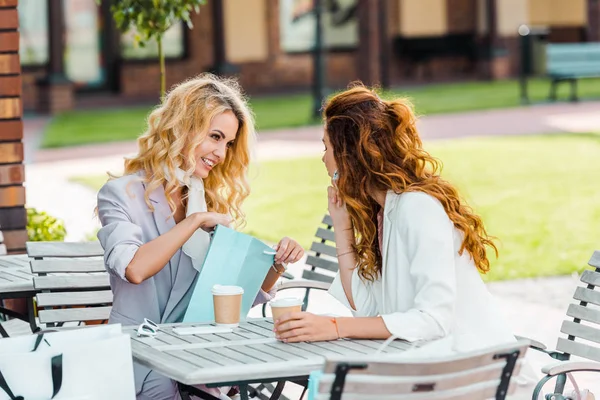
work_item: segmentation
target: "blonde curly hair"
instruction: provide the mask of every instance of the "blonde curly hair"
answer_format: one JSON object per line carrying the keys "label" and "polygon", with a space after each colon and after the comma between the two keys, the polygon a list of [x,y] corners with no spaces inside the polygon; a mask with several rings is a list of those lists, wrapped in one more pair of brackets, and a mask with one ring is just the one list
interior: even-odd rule
{"label": "blonde curly hair", "polygon": [[175,168],[180,168],[185,171],[186,176],[191,176],[196,167],[195,153],[198,146],[207,136],[211,121],[218,115],[227,111],[232,111],[239,123],[236,138],[223,161],[214,167],[204,183],[208,211],[230,214],[239,226],[244,223],[245,216],[241,209],[241,205],[250,192],[247,175],[251,157],[251,151],[256,137],[254,119],[239,85],[235,80],[222,78],[206,73],[185,81],[173,87],[158,106],[150,114],[147,122],[148,128],[138,139],[138,154],[125,160],[124,171],[126,175],[141,171],[145,173],[143,180],[146,184],[145,201],[150,210],[154,210],[148,196],[151,192],[164,185],[166,198],[174,215],[176,206],[173,196],[180,186],[175,173]]}

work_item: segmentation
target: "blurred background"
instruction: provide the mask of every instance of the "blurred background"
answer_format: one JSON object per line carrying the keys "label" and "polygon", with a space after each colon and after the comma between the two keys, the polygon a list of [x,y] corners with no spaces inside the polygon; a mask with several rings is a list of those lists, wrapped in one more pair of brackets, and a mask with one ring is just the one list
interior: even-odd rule
{"label": "blurred background", "polygon": [[106,172],[120,173],[124,156],[136,152],[135,139],[145,130],[145,118],[160,99],[161,65],[157,37],[163,46],[166,88],[204,71],[237,77],[250,98],[259,133],[257,160],[252,169],[252,194],[246,203],[247,223],[244,230],[272,244],[285,235],[296,238],[308,249],[326,209],[327,174],[320,161],[322,132],[318,111],[325,98],[357,79],[380,88],[383,97],[407,97],[414,103],[426,149],[444,162],[443,176],[457,185],[471,206],[482,215],[490,234],[497,237],[501,256],[492,261],[492,272],[485,276],[520,332],[553,342],[580,273],[600,242],[600,135],[600,0],[223,0],[189,1],[199,8],[182,17],[169,19],[168,29],[149,40],[135,24],[123,27],[110,6],[120,2],[85,0],[0,0],[0,223],[9,253],[23,252],[25,240],[94,240],[99,224],[93,213],[97,191],[107,179]]}

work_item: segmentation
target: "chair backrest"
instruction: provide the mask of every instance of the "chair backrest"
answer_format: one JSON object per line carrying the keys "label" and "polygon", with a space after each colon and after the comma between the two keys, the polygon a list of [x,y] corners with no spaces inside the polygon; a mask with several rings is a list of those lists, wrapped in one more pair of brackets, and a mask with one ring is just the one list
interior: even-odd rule
{"label": "chair backrest", "polygon": [[39,321],[50,326],[67,322],[73,322],[107,320],[110,313],[113,297],[110,287],[108,274],[105,269],[103,258],[91,258],[67,259],[52,258],[30,261],[33,278],[34,288],[40,292],[36,296]]}
{"label": "chair backrest", "polygon": [[573,355],[600,362],[600,251],[595,251],[588,263],[595,270],[585,270],[580,279],[587,287],[577,287],[573,298],[580,303],[576,304],[570,304],[566,315],[573,320],[564,320],[561,328],[561,332],[567,334],[567,338],[559,338],[556,349],[568,355]]}
{"label": "chair backrest", "polygon": [[26,242],[26,247],[28,256],[35,259],[39,259],[49,257],[59,258],[84,257],[99,257],[104,255],[103,249],[98,241],[86,242],[71,242],[49,241],[42,242]]}
{"label": "chair backrest", "polygon": [[324,367],[315,398],[320,400],[329,399],[396,399],[401,400],[434,399],[478,400],[493,398],[501,400],[514,391],[514,384],[510,381],[513,374],[518,374],[524,356],[529,346],[529,340],[520,341],[492,348],[455,356],[429,360],[412,360],[408,359],[394,360],[392,356],[381,356],[358,359],[328,359]]}
{"label": "chair backrest", "polygon": [[548,44],[546,47],[546,53],[547,73],[552,76],[596,76],[600,75],[600,43],[564,43],[562,44]]}
{"label": "chair backrest", "polygon": [[314,255],[308,254],[306,262],[307,268],[303,271],[302,278],[310,280],[319,281],[329,283],[333,282],[333,277],[338,270],[338,266],[333,227],[333,223],[330,216],[326,214],[322,220],[323,227],[318,228],[315,236],[317,240],[311,244],[310,250],[314,252]]}

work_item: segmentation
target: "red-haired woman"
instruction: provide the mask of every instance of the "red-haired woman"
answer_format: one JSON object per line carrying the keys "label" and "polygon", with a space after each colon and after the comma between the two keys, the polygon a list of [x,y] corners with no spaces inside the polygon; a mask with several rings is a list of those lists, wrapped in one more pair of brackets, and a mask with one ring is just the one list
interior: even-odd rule
{"label": "red-haired woman", "polygon": [[510,329],[499,313],[480,275],[490,270],[487,248],[497,252],[495,245],[487,234],[481,219],[460,197],[455,187],[440,177],[438,162],[424,150],[415,125],[416,119],[410,104],[404,100],[384,101],[373,91],[360,85],[356,85],[330,99],[324,110],[325,130],[323,139],[325,146],[323,160],[334,185],[328,188],[329,210],[334,225],[339,271],[329,292],[349,308],[357,318],[330,318],[309,313],[294,313],[283,316],[275,325],[276,336],[286,342],[333,340],[339,338],[385,339],[393,335],[410,342],[430,343],[411,353],[424,351],[440,355],[472,350],[515,340]]}

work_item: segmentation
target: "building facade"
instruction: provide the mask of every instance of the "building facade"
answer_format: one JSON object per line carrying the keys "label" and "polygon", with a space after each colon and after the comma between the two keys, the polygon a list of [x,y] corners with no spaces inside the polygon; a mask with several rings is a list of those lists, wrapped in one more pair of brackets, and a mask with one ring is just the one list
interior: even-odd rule
{"label": "building facade", "polygon": [[[519,26],[524,24],[541,29],[547,42],[600,41],[600,0],[321,0],[322,8],[327,86],[340,87],[355,79],[388,85],[469,79],[492,79],[516,76],[519,66]],[[99,7],[94,0],[19,0],[19,15],[21,26],[21,63],[23,71],[23,101],[25,110],[44,110],[52,112],[70,108],[89,93],[107,93],[131,100],[156,99],[159,88],[159,72],[155,43],[141,49],[134,45],[133,33],[123,35],[115,29],[106,0]],[[313,0],[208,0],[199,14],[193,16],[193,30],[178,24],[167,33],[164,40],[167,57],[167,86],[204,71],[211,71],[239,76],[243,87],[251,94],[310,89],[313,78],[313,48],[315,40],[315,17],[312,11]]]}

